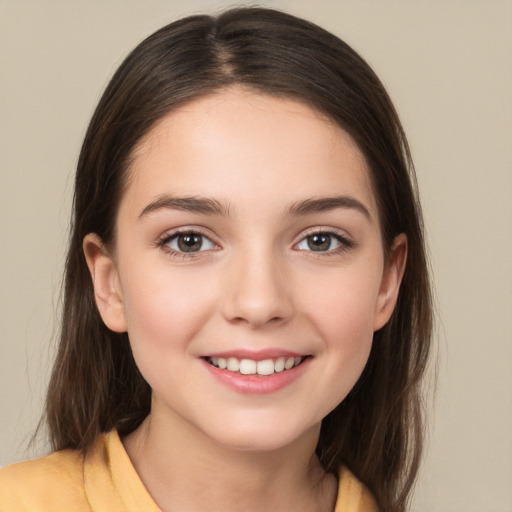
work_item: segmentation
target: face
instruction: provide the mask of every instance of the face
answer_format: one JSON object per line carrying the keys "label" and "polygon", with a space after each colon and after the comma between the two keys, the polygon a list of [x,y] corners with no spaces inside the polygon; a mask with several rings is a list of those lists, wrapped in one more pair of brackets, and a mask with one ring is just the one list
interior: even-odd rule
{"label": "face", "polygon": [[405,241],[398,237],[388,262],[384,260],[377,207],[364,157],[348,134],[310,108],[298,102],[232,88],[198,100],[165,116],[136,147],[127,187],[118,210],[116,248],[109,254],[93,234],[83,243],[95,286],[97,303],[106,325],[117,332],[127,330],[137,366],[153,390],[152,415],[201,435],[221,445],[248,450],[270,450],[293,443],[318,430],[321,420],[344,399],[362,372],[370,352],[373,332],[386,324],[394,306],[403,267]]}

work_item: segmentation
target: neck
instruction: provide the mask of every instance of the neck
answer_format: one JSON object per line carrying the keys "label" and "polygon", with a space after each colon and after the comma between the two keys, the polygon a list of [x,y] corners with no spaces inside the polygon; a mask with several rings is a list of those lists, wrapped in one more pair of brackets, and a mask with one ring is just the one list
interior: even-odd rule
{"label": "neck", "polygon": [[336,495],[336,478],[325,473],[314,453],[319,433],[319,426],[315,426],[292,444],[270,451],[242,451],[220,445],[193,428],[174,428],[161,418],[150,415],[138,429],[122,441],[137,472],[151,495],[162,511],[179,510],[183,512],[193,512],[206,510],[227,512],[278,511],[283,510],[333,512]]}

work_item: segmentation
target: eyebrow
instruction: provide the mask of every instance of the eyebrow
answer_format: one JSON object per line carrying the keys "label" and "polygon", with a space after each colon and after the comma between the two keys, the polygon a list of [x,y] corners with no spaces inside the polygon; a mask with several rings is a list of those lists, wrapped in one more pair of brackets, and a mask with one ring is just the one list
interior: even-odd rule
{"label": "eyebrow", "polygon": [[[142,211],[139,216],[139,219],[151,213],[161,209],[172,209],[210,215],[229,216],[230,212],[229,206],[224,205],[216,199],[191,196],[180,197],[168,195],[164,195],[159,197],[153,202],[147,205]],[[300,216],[331,211],[337,209],[352,209],[362,213],[370,222],[372,219],[371,214],[366,206],[358,200],[350,196],[335,196],[331,197],[311,198],[293,203],[288,210],[288,215]]]}
{"label": "eyebrow", "polygon": [[161,196],[155,201],[147,205],[142,211],[139,216],[139,218],[143,217],[155,211],[162,209],[172,209],[204,214],[227,216],[229,215],[229,208],[224,206],[223,204],[216,200],[211,198],[203,198],[191,196],[187,197],[178,197],[167,195]]}
{"label": "eyebrow", "polygon": [[350,196],[334,196],[332,197],[312,198],[292,204],[289,210],[289,214],[300,216],[316,213],[320,213],[330,211],[337,209],[353,209],[363,214],[370,222],[372,218],[368,208],[360,201]]}

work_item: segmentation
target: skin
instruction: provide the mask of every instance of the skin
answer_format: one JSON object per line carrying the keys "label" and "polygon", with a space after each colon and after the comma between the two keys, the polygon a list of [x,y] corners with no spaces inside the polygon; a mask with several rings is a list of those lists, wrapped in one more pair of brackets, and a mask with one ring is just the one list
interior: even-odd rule
{"label": "skin", "polygon": [[[98,307],[106,326],[117,332],[128,331],[136,363],[153,390],[151,414],[141,426],[123,441],[130,458],[153,498],[164,511],[334,510],[336,479],[324,473],[314,453],[322,419],[344,399],[359,377],[369,356],[373,333],[387,322],[395,305],[404,266],[407,245],[404,234],[396,238],[388,259],[384,258],[378,211],[364,157],[348,134],[310,108],[293,100],[267,96],[233,87],[195,101],[165,116],[136,147],[127,187],[118,209],[116,246],[109,252],[94,233],[84,239],[84,249],[94,284]],[[268,349],[298,353],[308,357],[298,377],[282,389],[266,394],[245,394],[213,378],[205,358],[212,354],[239,350],[258,351]],[[216,213],[191,211],[163,206],[162,197],[210,198],[222,210]],[[179,238],[172,238],[177,228],[203,235],[201,251],[177,253]],[[298,203],[336,196],[346,198],[342,206],[321,211],[296,212]],[[328,243],[319,251],[312,250],[312,233],[323,233]]]}

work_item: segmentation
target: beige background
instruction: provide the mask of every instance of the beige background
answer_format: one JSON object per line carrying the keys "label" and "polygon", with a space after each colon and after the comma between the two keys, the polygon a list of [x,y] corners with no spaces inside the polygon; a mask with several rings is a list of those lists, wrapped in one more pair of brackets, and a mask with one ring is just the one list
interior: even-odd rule
{"label": "beige background", "polygon": [[[418,172],[433,259],[439,310],[438,343],[440,355],[439,380],[430,447],[416,493],[414,510],[444,512],[512,512],[512,1],[475,0],[457,1],[396,0],[380,1],[275,0],[259,2],[303,15],[337,33],[368,59],[389,89],[409,136]],[[0,1],[0,208],[1,236],[0,295],[0,466],[43,451],[43,445],[28,453],[25,446],[38,420],[53,349],[60,275],[64,256],[73,170],[86,125],[106,81],[128,50],[159,26],[177,17],[228,4],[214,1],[158,1],[104,0],[32,1]]]}

